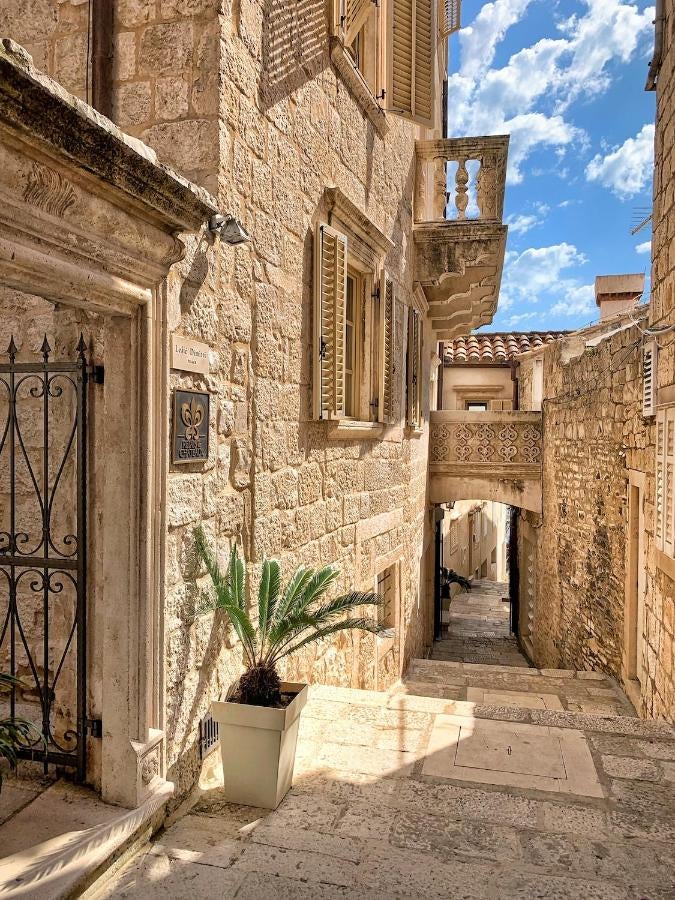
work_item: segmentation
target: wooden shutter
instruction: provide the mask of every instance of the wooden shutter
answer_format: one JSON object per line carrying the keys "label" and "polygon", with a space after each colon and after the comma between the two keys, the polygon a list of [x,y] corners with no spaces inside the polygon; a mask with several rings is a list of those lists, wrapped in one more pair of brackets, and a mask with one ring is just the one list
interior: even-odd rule
{"label": "wooden shutter", "polygon": [[373,0],[338,0],[339,18],[339,24],[344,41],[347,46],[352,44],[363,27],[367,20],[373,5]]}
{"label": "wooden shutter", "polygon": [[409,308],[408,327],[408,343],[407,414],[408,424],[413,427],[418,428],[421,423],[421,337],[420,314],[415,310]]}
{"label": "wooden shutter", "polygon": [[658,412],[657,418],[656,441],[655,499],[655,540],[657,549],[664,550],[664,490],[665,474],[664,470],[665,460],[664,456],[665,438],[665,409]]}
{"label": "wooden shutter", "polygon": [[643,383],[642,416],[649,417],[656,415],[657,355],[658,347],[656,341],[651,341],[646,343],[643,349]]}
{"label": "wooden shutter", "polygon": [[344,374],[346,277],[347,273],[347,237],[326,225],[321,223],[317,228],[315,243],[315,295],[314,318],[314,417],[320,419],[338,419],[344,416],[345,383]]}
{"label": "wooden shutter", "polygon": [[435,96],[436,0],[390,0],[388,7],[387,38],[388,54],[386,99],[387,107],[390,111],[430,128],[434,128]]}
{"label": "wooden shutter", "polygon": [[440,28],[441,36],[445,38],[451,34],[459,30],[461,26],[461,0],[439,0],[440,4]]}
{"label": "wooden shutter", "polygon": [[665,410],[665,432],[663,441],[664,461],[663,469],[664,473],[663,496],[663,550],[669,557],[675,557],[675,407],[670,407]]}
{"label": "wooden shutter", "polygon": [[394,419],[395,338],[395,294],[392,280],[383,272],[381,277],[379,309],[379,348],[378,359],[379,363],[378,420],[387,423],[392,423]]}

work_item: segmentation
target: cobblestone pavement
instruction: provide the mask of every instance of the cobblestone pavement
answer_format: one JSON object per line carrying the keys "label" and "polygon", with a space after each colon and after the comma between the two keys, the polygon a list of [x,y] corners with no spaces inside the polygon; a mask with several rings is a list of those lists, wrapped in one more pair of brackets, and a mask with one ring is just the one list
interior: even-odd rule
{"label": "cobblestone pavement", "polygon": [[471,590],[456,595],[451,601],[449,612],[445,614],[447,625],[446,637],[434,643],[433,658],[470,663],[527,667],[529,663],[519,649],[516,640],[510,634],[510,604],[503,599],[508,597],[508,583],[494,582],[483,579],[474,582]]}
{"label": "cobblestone pavement", "polygon": [[[206,779],[196,804],[95,896],[110,898],[235,898],[239,900],[379,900],[390,898],[462,898],[466,900],[673,900],[675,877],[675,732],[665,723],[603,713],[486,705],[407,693],[406,685],[388,694],[314,686],[303,714],[293,790],[274,813],[225,803],[216,781]],[[455,679],[483,680],[489,694],[516,676],[551,688],[555,680],[575,687],[603,685],[593,674],[522,672],[421,660],[413,667],[441,691],[456,687]],[[220,769],[213,753],[209,759],[213,773]]]}

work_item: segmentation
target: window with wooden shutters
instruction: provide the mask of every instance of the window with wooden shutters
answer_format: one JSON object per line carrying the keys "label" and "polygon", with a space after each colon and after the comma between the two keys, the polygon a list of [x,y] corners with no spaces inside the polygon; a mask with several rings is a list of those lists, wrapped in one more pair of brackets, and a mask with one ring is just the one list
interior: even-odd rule
{"label": "window with wooden shutters", "polygon": [[421,315],[417,310],[409,308],[408,326],[407,389],[407,413],[408,425],[418,429],[421,425]]}
{"label": "window with wooden shutters", "polygon": [[317,225],[315,255],[314,373],[314,417],[320,419],[341,419],[345,413],[345,317],[347,262],[347,237],[326,224]]}
{"label": "window with wooden shutters", "polygon": [[651,341],[646,343],[643,349],[643,391],[642,414],[645,417],[650,417],[656,415],[656,389],[657,355],[658,349],[656,341]]}
{"label": "window with wooden shutters", "polygon": [[657,548],[672,558],[675,558],[675,405],[658,412],[657,418],[655,506],[655,537]]}
{"label": "window with wooden shutters", "polygon": [[387,18],[387,82],[385,99],[388,110],[430,128],[434,128],[435,112],[436,0],[389,0]]}
{"label": "window with wooden shutters", "polygon": [[395,367],[395,294],[392,280],[383,272],[381,279],[380,289],[379,343],[378,353],[379,373],[378,408],[378,419],[382,422],[391,424],[394,420],[394,389]]}
{"label": "window with wooden shutters", "polygon": [[447,37],[461,28],[461,0],[439,0],[440,4],[440,17],[441,15],[440,27],[441,37]]}

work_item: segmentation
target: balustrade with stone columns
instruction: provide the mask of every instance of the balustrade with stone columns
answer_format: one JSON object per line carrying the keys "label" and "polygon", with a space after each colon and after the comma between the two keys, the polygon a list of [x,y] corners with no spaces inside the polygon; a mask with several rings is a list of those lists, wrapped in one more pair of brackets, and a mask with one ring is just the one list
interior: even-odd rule
{"label": "balustrade with stone columns", "polygon": [[474,412],[460,411],[434,411],[430,417],[430,469],[432,502],[439,503],[452,500],[477,498],[495,500],[539,512],[541,508],[542,434],[542,413],[526,411]]}
{"label": "balustrade with stone columns", "polygon": [[[507,228],[502,221],[509,136],[485,136],[468,138],[425,140],[416,142],[416,175],[414,205],[415,237],[417,252],[417,280],[423,289],[429,304],[429,316],[439,339],[448,340],[460,333],[490,322],[496,309],[504,257]],[[470,179],[471,160],[477,164],[475,182]]]}

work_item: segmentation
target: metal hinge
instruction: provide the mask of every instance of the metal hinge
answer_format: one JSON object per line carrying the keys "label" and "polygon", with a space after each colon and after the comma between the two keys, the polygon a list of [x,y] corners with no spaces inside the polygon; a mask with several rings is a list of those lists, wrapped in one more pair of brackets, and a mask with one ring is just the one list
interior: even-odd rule
{"label": "metal hinge", "polygon": [[319,355],[320,358],[325,360],[327,353],[327,345],[326,341],[322,338],[320,342],[320,346]]}
{"label": "metal hinge", "polygon": [[102,719],[96,718],[98,719],[85,719],[85,729],[89,736],[93,738],[102,738],[103,734]]}

